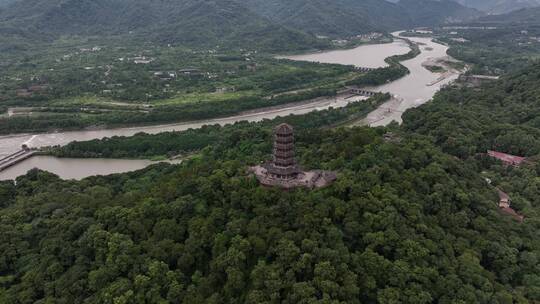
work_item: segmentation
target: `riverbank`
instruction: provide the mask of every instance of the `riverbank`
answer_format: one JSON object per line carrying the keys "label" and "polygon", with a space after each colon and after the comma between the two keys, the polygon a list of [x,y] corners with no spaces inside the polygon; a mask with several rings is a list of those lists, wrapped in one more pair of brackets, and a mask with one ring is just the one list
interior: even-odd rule
{"label": "riverbank", "polygon": [[[411,72],[409,74],[393,82],[380,86],[368,87],[369,90],[381,92],[390,92],[394,98],[382,105],[367,116],[363,123],[374,127],[387,125],[393,121],[400,123],[402,122],[402,114],[407,110],[411,108],[417,107],[427,102],[443,87],[456,80],[462,72],[456,69],[450,69],[444,73],[434,73],[425,68],[426,63],[442,60],[450,60],[458,62],[447,54],[448,46],[438,43],[431,38],[419,37],[407,37],[411,42],[421,46],[419,55],[411,59],[399,62]],[[400,38],[400,32],[393,33],[396,38]]]}
{"label": "riverbank", "polygon": [[205,125],[210,125],[217,124],[222,125],[231,124],[241,121],[260,121],[264,119],[272,119],[279,116],[296,115],[301,115],[312,111],[327,109],[331,107],[336,108],[344,107],[349,103],[366,99],[366,97],[347,98],[351,94],[345,94],[332,97],[320,98],[284,105],[243,112],[237,115],[228,117],[163,125],[155,125],[135,127],[111,129],[74,131],[50,133],[12,135],[0,137],[0,156],[10,154],[20,149],[23,144],[33,148],[39,148],[49,146],[65,145],[73,141],[85,141],[107,137],[120,136],[131,136],[142,132],[150,134],[155,134],[163,132],[182,131],[194,128],[199,128]]}

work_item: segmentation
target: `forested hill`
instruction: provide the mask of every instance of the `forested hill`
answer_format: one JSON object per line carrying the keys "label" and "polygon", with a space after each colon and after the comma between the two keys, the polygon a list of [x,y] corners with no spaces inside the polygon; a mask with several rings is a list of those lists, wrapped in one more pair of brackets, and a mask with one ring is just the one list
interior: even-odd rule
{"label": "forested hill", "polygon": [[420,26],[428,26],[428,27],[448,22],[466,22],[478,18],[484,14],[472,8],[465,7],[451,0],[436,1],[424,0],[401,0],[397,3],[401,12],[405,12],[410,17],[410,22],[408,28]]}
{"label": "forested hill", "polygon": [[503,78],[501,81],[488,85],[482,90],[459,88],[448,90],[444,90],[437,94],[433,102],[419,108],[406,112],[404,119],[404,127],[412,131],[427,135],[433,136],[437,145],[441,146],[445,151],[462,158],[466,158],[485,151],[491,149],[518,155],[533,156],[540,154],[540,65],[538,63]]}
{"label": "forested hill", "polygon": [[61,35],[72,35],[115,36],[127,38],[141,38],[164,44],[170,43],[194,46],[210,47],[220,43],[232,45],[239,43],[243,45],[285,45],[291,48],[316,47],[319,42],[312,36],[277,25],[247,9],[236,1],[229,0],[211,1],[207,0],[199,1],[186,0],[178,1],[109,0],[54,0],[50,1],[28,0],[20,0],[5,9],[0,15],[0,27],[9,32],[24,31],[23,36],[42,32],[47,37],[57,37]]}
{"label": "forested hill", "polygon": [[331,130],[310,129],[299,132],[297,138],[299,159],[303,166],[338,170],[340,179],[329,188],[315,191],[299,190],[288,192],[260,187],[254,178],[246,175],[246,165],[265,159],[271,148],[271,130],[246,122],[237,126],[197,157],[178,166],[160,165],[135,173],[90,178],[81,182],[63,181],[48,173],[34,171],[18,179],[16,184],[5,182],[0,184],[0,253],[0,302],[7,303],[297,303],[508,303],[538,299],[538,231],[532,222],[521,224],[497,212],[497,195],[471,165],[444,154],[427,140],[403,133],[401,143],[386,143],[382,137],[383,129],[358,128]]}
{"label": "forested hill", "polygon": [[253,10],[281,24],[307,32],[318,34],[342,36],[358,34],[359,31],[380,30],[393,30],[421,26],[433,26],[449,21],[466,21],[481,15],[478,11],[462,6],[455,2],[446,0],[442,1],[422,0],[403,0],[396,4],[385,1],[373,0],[336,0],[332,1],[326,0],[294,0],[290,1],[276,0],[248,0],[244,2]]}
{"label": "forested hill", "polygon": [[458,2],[465,6],[472,7],[487,13],[492,14],[501,14],[520,9],[538,6],[540,5],[540,0],[458,0],[455,2]]}
{"label": "forested hill", "polygon": [[294,0],[290,1],[280,0],[261,1],[257,0],[240,1],[236,0],[171,0],[155,1],[133,0],[16,0],[12,4],[0,10],[0,32],[18,37],[37,38],[54,38],[63,35],[84,35],[139,37],[156,42],[180,44],[194,46],[210,46],[218,44],[238,45],[242,46],[263,44],[270,45],[290,45],[290,48],[315,47],[321,42],[315,39],[314,35],[327,35],[335,37],[346,37],[375,30],[380,31],[399,29],[422,25],[434,25],[449,21],[468,20],[479,13],[451,1],[415,0],[405,0],[396,5],[385,1],[375,0],[354,1],[350,0]]}
{"label": "forested hill", "polygon": [[507,24],[526,25],[536,25],[540,24],[540,7],[536,7],[534,8],[526,8],[502,15],[487,16],[480,19],[480,21],[486,22],[501,23]]}

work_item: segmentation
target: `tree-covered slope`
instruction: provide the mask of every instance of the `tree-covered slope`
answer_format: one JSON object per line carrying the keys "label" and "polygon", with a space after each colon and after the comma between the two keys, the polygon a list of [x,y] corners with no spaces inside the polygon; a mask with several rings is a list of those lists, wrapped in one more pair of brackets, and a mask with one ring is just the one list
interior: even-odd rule
{"label": "tree-covered slope", "polygon": [[510,303],[538,299],[538,257],[540,247],[534,222],[520,224],[496,212],[496,194],[470,166],[443,153],[423,139],[405,135],[400,144],[384,143],[381,130],[365,128],[300,131],[297,137],[299,159],[304,166],[339,170],[339,180],[327,189],[313,191],[299,190],[287,192],[261,187],[245,171],[247,165],[265,158],[270,150],[271,131],[250,123],[222,136],[221,143],[205,150],[199,157],[178,166],[156,166],[140,172],[75,181],[62,181],[50,174],[34,171],[12,183],[2,183],[0,218],[1,279],[0,298],[1,303],[131,303],[167,301],[171,303],[441,303]]}
{"label": "tree-covered slope", "polygon": [[[217,44],[268,45],[283,45],[283,40],[293,48],[300,46],[307,47],[316,46],[319,42],[312,36],[277,25],[247,9],[238,2],[230,0],[213,1],[209,0],[198,1],[186,0],[177,1],[107,0],[88,1],[66,0],[41,1],[33,0],[22,0],[10,6],[0,13],[0,28],[22,29],[28,32],[42,33],[47,36],[57,37],[61,35],[77,35],[122,36],[128,38],[138,37],[163,43],[173,43],[198,46],[213,46]],[[249,38],[254,36],[259,38],[254,44]]]}
{"label": "tree-covered slope", "polygon": [[384,1],[372,0],[355,1],[351,0],[294,0],[290,1],[278,0],[263,1],[259,0],[238,1],[234,0],[177,0],[148,1],[138,0],[55,0],[48,1],[32,0],[19,0],[0,11],[0,30],[5,32],[17,30],[53,38],[63,35],[86,35],[138,37],[159,42],[206,46],[218,44],[243,45],[251,45],[253,37],[256,45],[282,45],[284,40],[292,46],[316,47],[319,42],[312,36],[316,34],[337,37],[346,37],[376,30],[381,31],[407,28],[415,26],[434,25],[449,21],[467,20],[479,13],[451,1],[415,0],[402,1],[398,5]]}
{"label": "tree-covered slope", "polygon": [[[256,0],[249,0],[245,2],[251,9],[276,22],[284,25],[315,34],[324,35],[339,36],[344,37],[376,30],[380,30],[394,26],[402,26],[402,17],[396,12],[396,6],[382,1],[378,1],[374,4],[371,0],[365,1],[338,1],[318,0],[314,1],[298,0],[289,1],[275,0],[268,1]],[[390,15],[393,23],[387,24],[383,22],[388,21]]]}
{"label": "tree-covered slope", "polygon": [[385,1],[373,0],[339,0],[335,1],[323,0],[310,1],[302,0],[285,1],[279,0],[249,0],[245,2],[252,10],[281,24],[304,31],[316,34],[341,36],[352,35],[375,30],[393,30],[421,26],[434,26],[448,21],[469,20],[481,15],[478,11],[464,7],[453,1],[411,0],[403,0],[396,4]]}
{"label": "tree-covered slope", "polygon": [[505,77],[500,81],[487,85],[482,90],[459,88],[444,90],[437,94],[432,103],[405,113],[404,126],[409,130],[434,137],[435,143],[440,146],[447,152],[462,157],[468,157],[492,149],[498,150],[512,154],[531,156],[540,154],[540,65],[536,64]]}
{"label": "tree-covered slope", "polygon": [[461,5],[453,1],[449,0],[436,1],[428,0],[401,0],[397,3],[401,11],[408,15],[410,19],[410,27],[439,25],[445,23],[470,21],[483,15],[478,11]]}
{"label": "tree-covered slope", "polygon": [[501,15],[487,16],[479,20],[485,22],[501,23],[505,24],[528,25],[536,25],[540,24],[540,7],[534,7],[532,8],[526,8],[518,10],[505,14]]}
{"label": "tree-covered slope", "polygon": [[487,13],[492,14],[502,14],[507,13],[511,11],[518,10],[524,8],[539,6],[540,5],[540,1],[536,0],[458,0],[455,2],[458,2],[465,6],[472,7]]}

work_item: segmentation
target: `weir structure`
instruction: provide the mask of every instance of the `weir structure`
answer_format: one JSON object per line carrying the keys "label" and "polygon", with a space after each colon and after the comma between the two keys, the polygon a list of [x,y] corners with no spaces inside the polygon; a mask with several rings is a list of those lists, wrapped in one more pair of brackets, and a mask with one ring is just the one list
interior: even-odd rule
{"label": "weir structure", "polygon": [[257,166],[251,167],[250,170],[262,185],[272,187],[279,187],[285,189],[290,189],[298,187],[306,187],[311,189],[324,187],[336,180],[337,176],[335,172],[319,170],[305,171],[298,166],[295,159],[295,154],[294,131],[291,125],[285,124],[280,124],[274,130],[273,161]]}

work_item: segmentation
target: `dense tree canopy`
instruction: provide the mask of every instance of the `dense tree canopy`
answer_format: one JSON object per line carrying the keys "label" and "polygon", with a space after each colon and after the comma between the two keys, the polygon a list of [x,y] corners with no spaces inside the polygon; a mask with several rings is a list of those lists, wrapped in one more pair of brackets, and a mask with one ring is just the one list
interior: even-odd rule
{"label": "dense tree canopy", "polygon": [[63,181],[48,173],[33,171],[11,183],[2,184],[0,195],[7,198],[7,206],[0,210],[0,231],[2,258],[0,265],[0,302],[8,303],[297,303],[507,303],[540,300],[538,220],[532,219],[520,224],[497,212],[496,194],[475,171],[474,166],[447,155],[420,136],[403,134],[401,143],[388,143],[383,140],[384,129],[357,128],[330,130],[301,130],[297,136],[299,159],[303,166],[339,170],[339,180],[329,188],[313,191],[300,189],[288,192],[261,187],[246,172],[246,166],[265,158],[270,149],[270,130],[243,126],[228,140],[208,148],[197,157],[177,166],[158,165],[139,172],[74,181]]}

